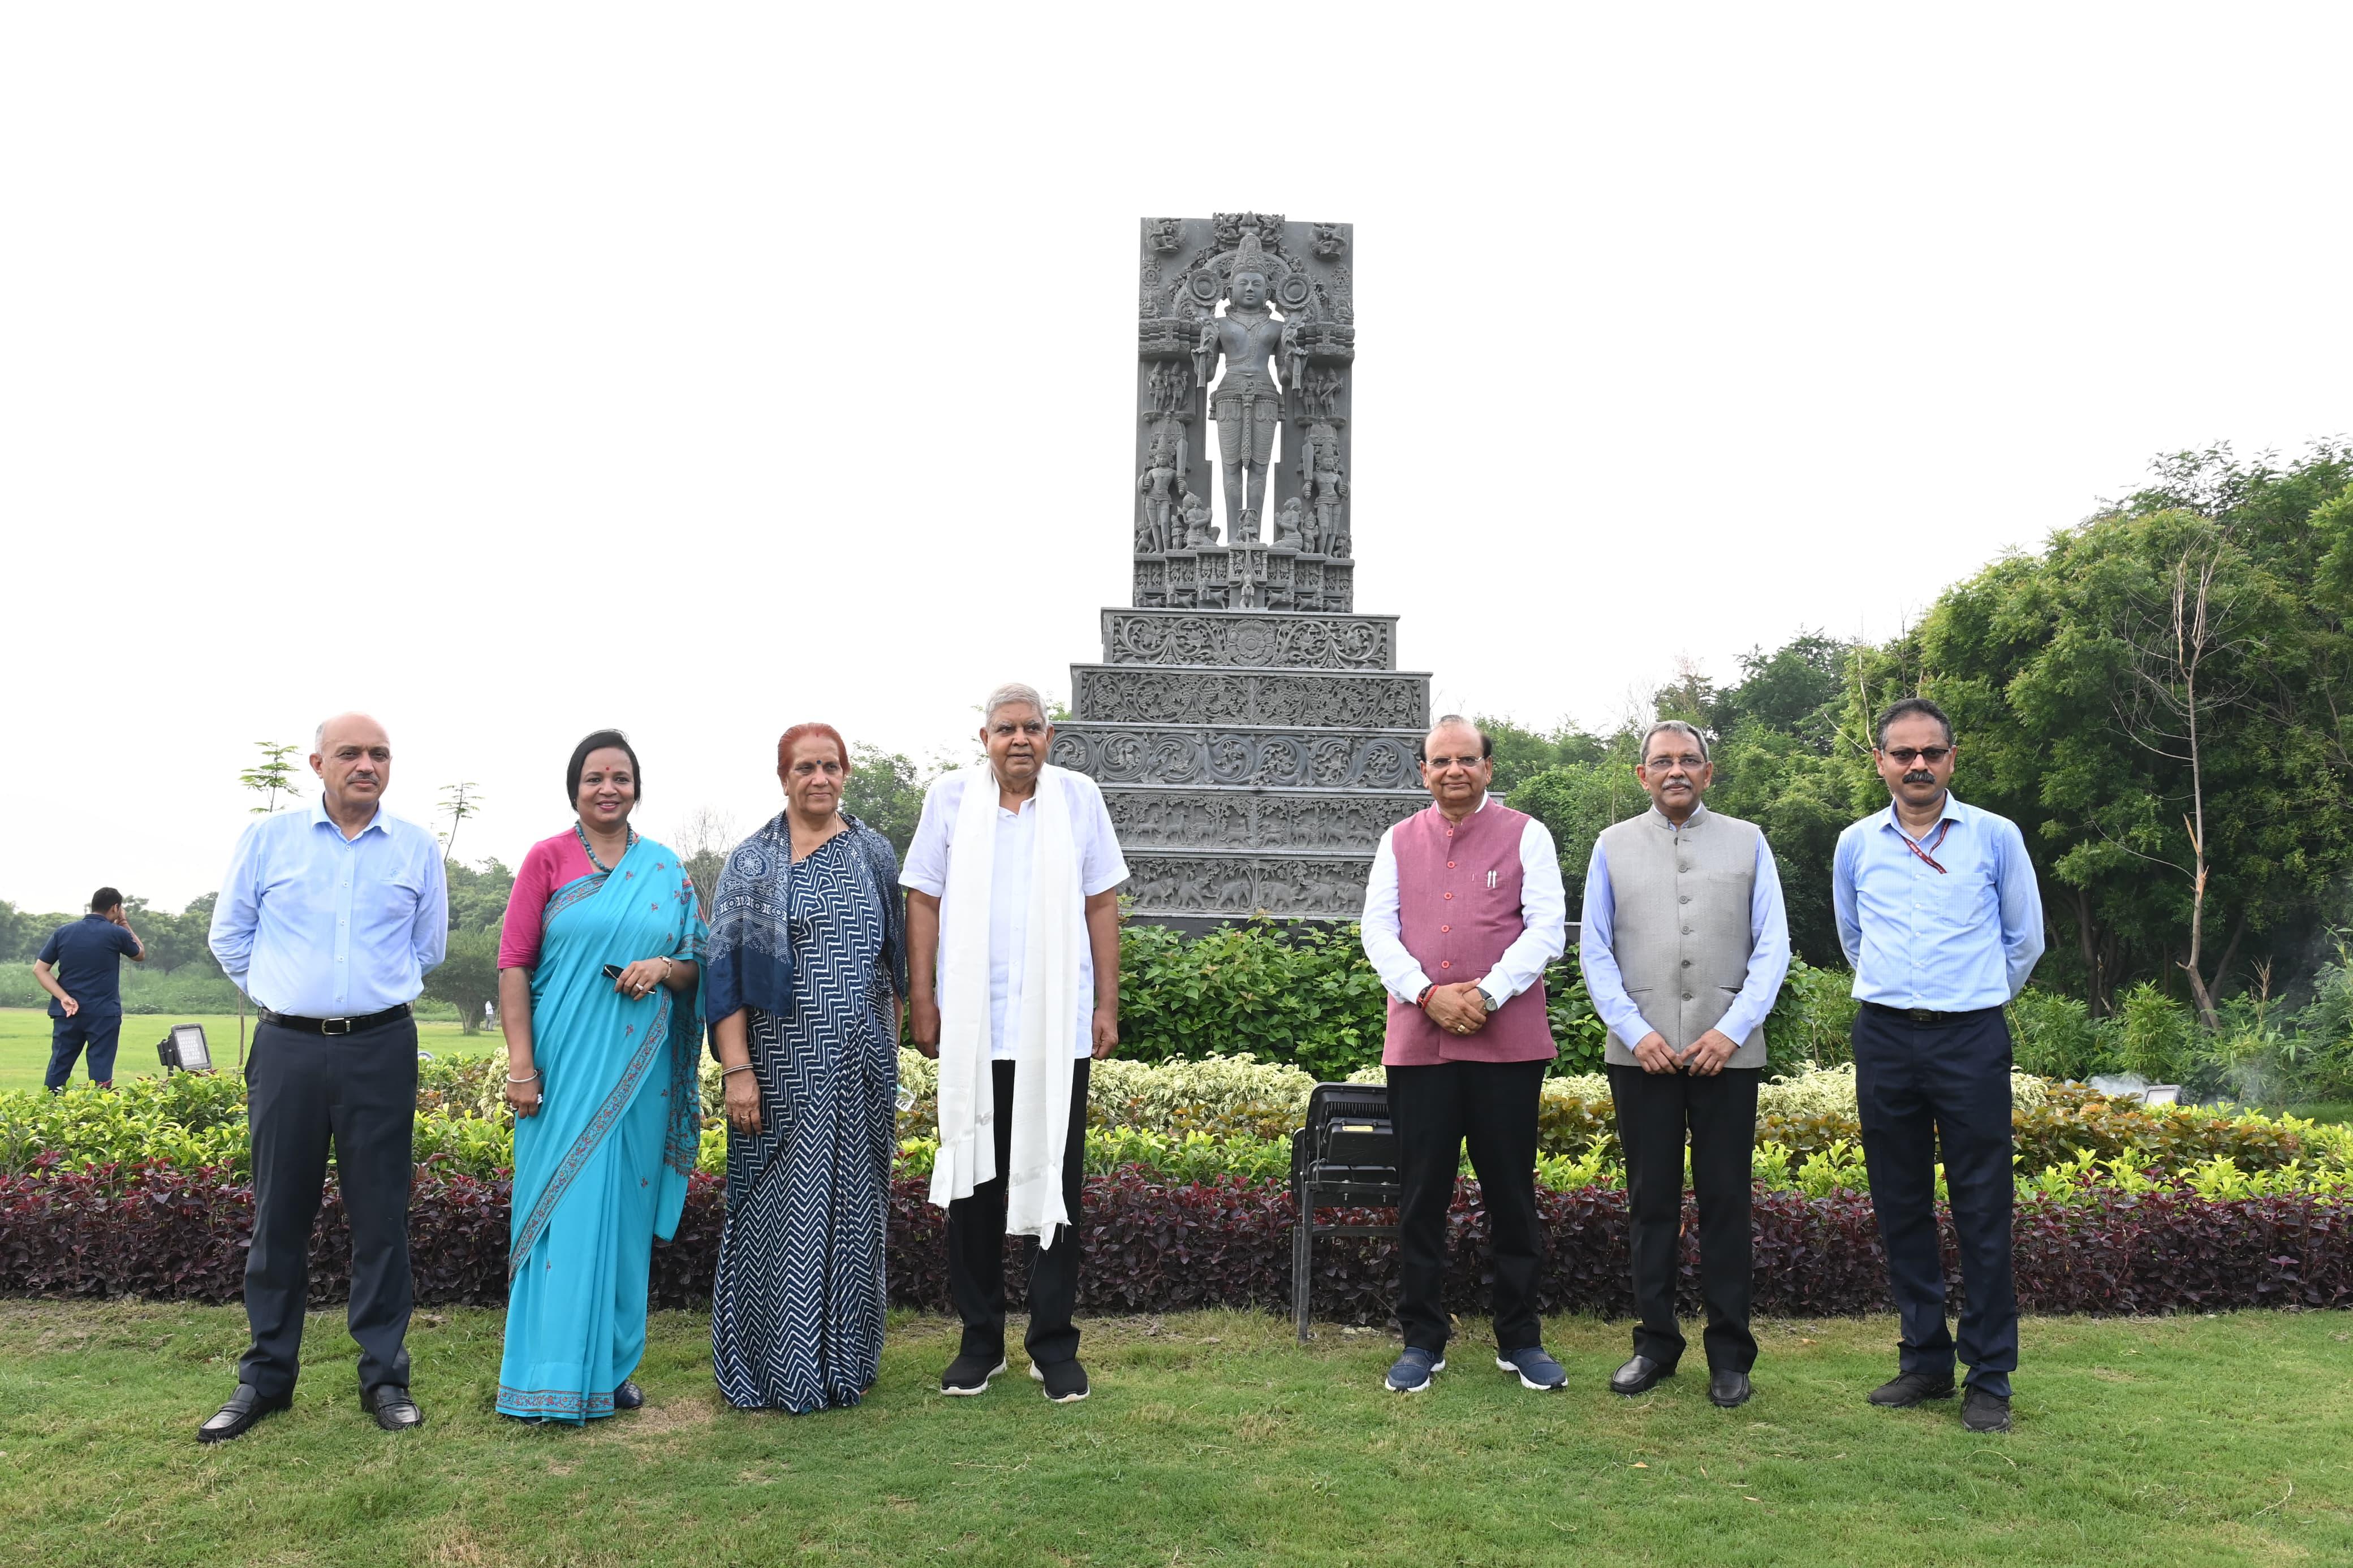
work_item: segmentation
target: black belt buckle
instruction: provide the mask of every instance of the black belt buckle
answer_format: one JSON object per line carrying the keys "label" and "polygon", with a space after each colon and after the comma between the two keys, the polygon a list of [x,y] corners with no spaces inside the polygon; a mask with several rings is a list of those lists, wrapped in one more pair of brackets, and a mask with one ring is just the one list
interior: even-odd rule
{"label": "black belt buckle", "polygon": [[1922,1008],[1911,1008],[1905,1011],[1909,1020],[1916,1025],[1928,1025],[1940,1022],[1945,1015],[1933,1010]]}
{"label": "black belt buckle", "polygon": [[320,1019],[321,1028],[322,1036],[346,1036],[352,1032],[353,1018],[347,1017]]}

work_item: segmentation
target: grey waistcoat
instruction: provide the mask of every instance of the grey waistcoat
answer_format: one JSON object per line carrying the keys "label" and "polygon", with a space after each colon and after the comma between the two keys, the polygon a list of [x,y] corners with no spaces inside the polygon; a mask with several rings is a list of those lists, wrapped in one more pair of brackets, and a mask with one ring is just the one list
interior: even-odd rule
{"label": "grey waistcoat", "polygon": [[[1655,809],[1607,828],[1601,836],[1614,905],[1611,948],[1631,999],[1646,1022],[1680,1052],[1718,1024],[1745,984],[1751,950],[1751,899],[1760,831],[1751,823],[1703,810],[1676,830]],[[1728,1059],[1727,1067],[1747,1068],[1766,1066],[1767,1041],[1761,1024]],[[1637,1065],[1631,1045],[1612,1032],[1604,1057],[1611,1064]]]}

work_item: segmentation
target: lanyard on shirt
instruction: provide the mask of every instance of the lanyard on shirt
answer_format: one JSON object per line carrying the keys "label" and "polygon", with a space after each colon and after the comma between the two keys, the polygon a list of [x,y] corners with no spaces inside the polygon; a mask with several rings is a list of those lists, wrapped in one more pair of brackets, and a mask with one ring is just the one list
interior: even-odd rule
{"label": "lanyard on shirt", "polygon": [[1940,845],[1954,821],[1948,817],[1941,822],[1934,838],[1926,849],[1904,829],[1899,819],[1898,826],[1899,837],[1908,849],[1926,864],[1939,874],[1948,874],[1946,868],[1934,858],[1932,851]]}

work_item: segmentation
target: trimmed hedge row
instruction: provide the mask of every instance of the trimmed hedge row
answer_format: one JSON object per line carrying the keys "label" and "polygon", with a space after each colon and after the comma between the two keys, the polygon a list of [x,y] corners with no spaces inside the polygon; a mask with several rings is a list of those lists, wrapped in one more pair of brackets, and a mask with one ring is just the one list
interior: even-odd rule
{"label": "trimmed hedge row", "polygon": [[[2353,1253],[2346,1209],[2311,1194],[2215,1201],[2179,1192],[2092,1192],[2076,1197],[2022,1197],[2016,1218],[2016,1269],[2021,1305],[2031,1311],[2114,1314],[2237,1307],[2353,1307]],[[151,1166],[125,1173],[49,1170],[0,1179],[0,1294],[71,1297],[130,1295],[218,1302],[237,1299],[250,1226],[251,1188],[222,1173]],[[1131,1170],[1087,1179],[1080,1304],[1095,1312],[1151,1312],[1219,1306],[1284,1310],[1290,1301],[1292,1211],[1283,1185],[1228,1181],[1170,1184]],[[1883,1258],[1867,1197],[1844,1191],[1824,1198],[1760,1192],[1755,1205],[1756,1309],[1763,1316],[1839,1316],[1887,1311]],[[428,1169],[420,1175],[412,1211],[412,1256],[420,1303],[495,1305],[503,1302],[509,1217],[507,1184]],[[1545,1310],[1628,1314],[1626,1194],[1611,1187],[1538,1192],[1551,1242],[1541,1289]],[[1356,1322],[1388,1321],[1396,1279],[1396,1246],[1386,1237],[1331,1238],[1317,1245],[1312,1301],[1317,1316]],[[892,1192],[888,1248],[891,1296],[897,1304],[945,1310],[944,1215],[927,1203],[922,1181],[899,1180]],[[725,1201],[721,1182],[695,1175],[676,1240],[653,1251],[652,1301],[662,1308],[707,1304]],[[1453,1208],[1449,1305],[1468,1319],[1484,1310],[1475,1183],[1462,1183]],[[312,1305],[339,1302],[347,1291],[350,1236],[332,1186],[313,1242]],[[1684,1311],[1698,1314],[1696,1256],[1687,1241],[1682,1271]],[[1010,1300],[1021,1304],[1029,1247],[1008,1249]],[[1961,1291],[1949,1226],[1946,1268],[1955,1300]]]}

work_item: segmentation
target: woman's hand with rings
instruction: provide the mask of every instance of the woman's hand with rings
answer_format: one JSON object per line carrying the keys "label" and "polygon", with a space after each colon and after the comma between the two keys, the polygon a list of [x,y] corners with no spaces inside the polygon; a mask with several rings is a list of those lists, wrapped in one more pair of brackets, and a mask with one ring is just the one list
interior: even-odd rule
{"label": "woman's hand with rings", "polygon": [[672,966],[672,961],[666,956],[637,961],[628,965],[615,982],[615,990],[634,999],[643,999],[666,979]]}
{"label": "woman's hand with rings", "polygon": [[538,1113],[543,1100],[543,1077],[535,1068],[517,1081],[518,1075],[508,1073],[504,1091],[505,1102],[518,1119],[527,1119]]}
{"label": "woman's hand with rings", "polygon": [[730,1128],[747,1136],[756,1136],[762,1129],[760,1088],[754,1074],[747,1065],[724,1072],[724,1112]]}

